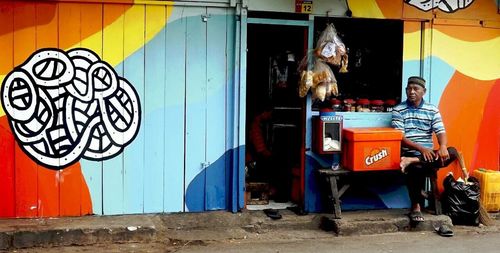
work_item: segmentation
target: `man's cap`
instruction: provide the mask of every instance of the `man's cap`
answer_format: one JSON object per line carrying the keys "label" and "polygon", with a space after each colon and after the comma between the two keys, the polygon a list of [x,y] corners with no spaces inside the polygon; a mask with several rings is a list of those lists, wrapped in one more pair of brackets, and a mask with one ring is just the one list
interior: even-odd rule
{"label": "man's cap", "polygon": [[408,84],[407,82],[408,86],[410,84],[416,84],[422,86],[424,88],[425,88],[426,80],[418,76],[412,76],[408,78]]}

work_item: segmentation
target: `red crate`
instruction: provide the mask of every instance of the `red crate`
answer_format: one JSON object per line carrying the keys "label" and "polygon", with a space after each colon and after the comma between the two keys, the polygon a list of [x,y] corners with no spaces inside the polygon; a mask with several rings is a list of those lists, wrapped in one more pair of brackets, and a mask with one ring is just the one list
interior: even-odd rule
{"label": "red crate", "polygon": [[402,131],[391,128],[345,128],[343,131],[343,136],[344,140],[343,147],[342,166],[347,169],[355,171],[395,170],[399,169],[401,141],[403,137]]}

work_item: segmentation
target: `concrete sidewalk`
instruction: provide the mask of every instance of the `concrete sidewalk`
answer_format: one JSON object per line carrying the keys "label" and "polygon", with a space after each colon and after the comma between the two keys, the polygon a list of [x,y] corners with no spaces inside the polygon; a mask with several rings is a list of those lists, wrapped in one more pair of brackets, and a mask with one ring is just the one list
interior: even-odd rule
{"label": "concrete sidewalk", "polygon": [[279,210],[283,217],[278,220],[271,220],[261,211],[244,211],[237,213],[222,211],[199,213],[188,213],[137,215],[103,216],[92,216],[68,218],[24,219],[0,219],[0,250],[36,247],[44,247],[114,243],[139,242],[161,242],[168,245],[175,245],[183,243],[202,243],[208,241],[236,240],[250,238],[254,238],[279,231],[288,233],[293,236],[293,231],[313,231],[324,236],[340,236],[387,233],[411,230],[409,229],[432,231],[441,224],[453,225],[448,216],[424,214],[426,221],[416,228],[409,228],[409,221],[406,216],[407,210],[372,210],[366,211],[344,212],[342,219],[330,219],[331,215],[327,214],[311,214],[299,216],[288,210]]}

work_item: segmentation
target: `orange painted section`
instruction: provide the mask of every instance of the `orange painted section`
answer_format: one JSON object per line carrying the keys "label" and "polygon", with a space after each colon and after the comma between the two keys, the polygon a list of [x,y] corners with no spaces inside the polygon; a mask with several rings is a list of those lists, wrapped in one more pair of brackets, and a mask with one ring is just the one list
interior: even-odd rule
{"label": "orange painted section", "polygon": [[399,19],[402,17],[403,7],[404,2],[396,0],[396,1],[379,0],[375,0],[385,18],[390,19]]}
{"label": "orange painted section", "polygon": [[[13,136],[11,133],[6,117],[0,117],[0,194],[1,198],[0,205],[0,217],[15,217],[15,177],[14,156],[14,149],[15,141]],[[13,10],[10,5],[12,3],[6,3],[10,7],[2,9],[0,5],[0,19],[2,22],[0,29],[7,29],[12,31],[13,27]],[[10,61],[6,61],[4,65],[0,64],[0,73],[10,71],[13,67],[13,50],[2,50],[2,58],[10,59]],[[13,48],[13,33],[2,35],[0,33],[0,48]],[[11,159],[2,159],[5,157],[10,158]]]}
{"label": "orange painted section", "polygon": [[[492,89],[496,81],[482,81],[473,79],[457,71],[450,80],[441,98],[439,106],[447,132],[449,146],[455,146],[459,152],[462,152],[467,167],[470,172],[476,167],[471,166],[477,158],[476,154],[477,144],[480,142],[487,142],[486,146],[481,148],[490,149],[498,154],[498,144],[498,136],[496,141],[490,141],[492,132],[480,133],[481,127],[488,116],[483,113],[484,109],[487,104],[486,100],[490,97]],[[462,175],[460,167],[454,163],[447,167],[440,170],[438,174],[441,181],[443,179],[451,170],[457,178]],[[498,133],[498,124],[493,127],[494,121],[490,123],[486,122],[486,127],[491,128],[496,128]],[[487,109],[492,113],[500,114],[498,106],[494,109]],[[485,153],[481,156],[487,160],[487,154]],[[492,168],[497,170],[499,166]]]}
{"label": "orange painted section", "polygon": [[0,118],[0,138],[2,141],[0,147],[0,185],[0,196],[2,196],[2,201],[0,201],[0,217],[43,217],[63,215],[68,216],[75,216],[92,214],[92,207],[90,193],[87,186],[79,163],[76,163],[61,171],[52,170],[38,165],[29,158],[19,147],[15,142],[6,115]]}
{"label": "orange painted section", "polygon": [[[38,171],[37,164],[30,159],[25,159],[24,153],[16,143],[14,152],[15,164],[15,182],[16,204],[15,208],[17,217],[38,217]],[[34,4],[21,2],[14,2],[14,45],[13,49],[14,53],[14,65],[20,64],[36,50],[36,8]],[[21,27],[24,29],[19,29]]]}
{"label": "orange painted section", "polygon": [[53,13],[58,11],[58,7],[56,3],[53,2],[41,3],[40,2],[35,5],[36,16],[35,14],[35,21],[36,41],[36,45],[37,49],[48,47],[58,47],[58,24],[57,19],[52,17]]}
{"label": "orange painted section", "polygon": [[10,129],[7,121],[7,117],[0,117],[0,178],[0,194],[1,198],[0,205],[0,217],[15,217],[15,176],[14,149],[15,141],[13,136],[10,131]]}
{"label": "orange painted section", "polygon": [[460,26],[458,30],[456,26],[438,25],[440,26],[435,26],[436,29],[451,37],[453,37],[460,40],[472,42],[476,42],[494,39],[500,36],[500,29],[487,28],[468,26]]}
{"label": "orange painted section", "polygon": [[[37,166],[38,196],[38,217],[50,217],[59,216],[59,187],[58,172],[54,173],[41,166]],[[36,48],[38,49],[50,47],[57,48],[58,46],[58,25],[57,20],[48,16],[55,10],[56,14],[58,11],[58,7],[56,3],[52,2],[46,3],[36,3],[35,7],[36,13],[35,19],[36,27],[35,25],[36,35]]]}
{"label": "orange painted section", "polygon": [[81,30],[81,4],[73,3],[60,3],[59,6],[59,18],[58,22],[59,24],[59,34],[65,36],[59,36],[59,47],[62,49],[70,48],[76,44],[80,44],[81,38],[82,37]]}
{"label": "orange painted section", "polygon": [[[12,33],[14,25],[13,16],[13,12],[12,3],[7,2],[7,3],[0,4],[0,19],[3,25],[0,25],[0,48],[5,49],[13,49],[13,33]],[[0,57],[0,76],[2,73],[6,73],[12,70],[13,66],[13,56],[14,50],[2,50],[2,57]],[[2,34],[1,30],[9,30],[9,33]]]}
{"label": "orange painted section", "polygon": [[[425,12],[415,7],[408,4],[404,4],[403,7],[403,18],[406,19],[425,20],[431,20],[433,17],[433,13],[434,12],[430,11]],[[390,3],[386,4],[389,5],[390,5]]]}
{"label": "orange painted section", "polygon": [[14,152],[15,174],[15,184],[16,204],[15,202],[16,217],[38,217],[38,168],[35,162],[25,156],[25,154],[16,143]]}
{"label": "orange painted section", "polygon": [[[89,4],[80,6],[81,12],[80,19],[81,17],[81,23],[86,25],[80,26],[80,32],[81,40],[93,34],[98,33],[102,33],[102,24],[103,20],[102,5]],[[97,52],[95,53],[99,54],[102,52]]]}
{"label": "orange painted section", "polygon": [[[485,168],[491,170],[500,170],[500,108],[498,99],[500,98],[500,79],[497,79],[488,96],[483,112],[483,119],[480,125],[477,141],[475,144],[471,169]],[[496,157],[499,159],[490,159]]]}
{"label": "orange painted section", "polygon": [[[80,215],[84,215],[93,214],[92,201],[89,189],[84,176],[81,169],[80,163],[75,163],[77,164],[71,165],[76,167],[79,169],[75,169],[74,177],[79,177],[80,179]],[[67,211],[63,210],[62,209],[61,213],[65,213]],[[64,187],[65,183],[61,185]]]}
{"label": "orange painted section", "polygon": [[[112,23],[132,6],[133,0],[129,0],[130,4],[120,4],[125,8],[118,8],[122,11],[107,12],[105,20],[102,17],[103,4],[93,3],[44,2],[26,1],[0,1],[0,17],[2,21],[2,25],[0,25],[0,45],[7,43],[12,33],[22,34],[41,29],[41,33],[45,28],[59,23],[63,26],[58,29],[70,30],[70,33],[59,33],[55,38],[59,39],[59,48],[65,49],[79,43],[82,40],[97,33],[101,32],[102,28],[107,26]],[[2,51],[2,57],[0,57],[0,75],[4,75],[12,70],[12,57],[9,57],[10,51],[16,51],[16,55],[14,65],[16,66],[22,63],[33,51],[26,48],[24,43],[34,43],[32,36],[25,37],[17,36],[20,40],[22,38],[28,40],[7,48],[14,48],[14,50],[8,50]],[[43,44],[45,39],[53,39],[46,35],[38,32],[39,42]],[[75,18],[80,16],[93,17],[80,21]],[[13,18],[15,19],[13,24],[8,24]],[[71,22],[65,22],[70,18]]]}
{"label": "orange painted section", "polygon": [[59,183],[58,176],[59,172],[49,170],[41,166],[37,166],[37,188],[38,197],[37,195],[38,203],[38,217],[52,217],[59,216],[59,199],[60,201],[59,192]]}
{"label": "orange painted section", "polygon": [[60,216],[79,216],[81,211],[82,185],[82,179],[83,177],[81,171],[80,164],[76,163],[61,171],[60,172],[60,181],[61,185],[60,190]]}
{"label": "orange painted section", "polygon": [[[12,9],[22,8],[31,6],[31,7],[35,8],[35,3],[37,2],[31,1],[11,1],[5,0],[0,3],[0,12],[12,12]],[[55,8],[50,9],[46,9],[46,13],[38,19],[39,24],[44,24],[50,22],[53,18],[55,16],[56,12]],[[14,30],[20,30],[31,27],[35,24],[29,23],[17,23],[14,28]],[[0,26],[0,36],[7,34],[12,32],[13,30],[9,27]],[[35,18],[34,16],[29,18]]]}
{"label": "orange painted section", "polygon": [[404,33],[409,33],[416,32],[421,30],[421,23],[419,22],[404,22]]}
{"label": "orange painted section", "polygon": [[[27,3],[20,2],[16,2],[14,8],[14,37],[13,41],[14,41],[13,47],[14,55],[13,54],[14,60],[13,65],[16,66],[22,63],[35,51],[36,47],[36,34],[35,21],[36,10],[35,5]],[[6,59],[2,57],[1,62],[7,61],[11,61],[11,59]],[[21,26],[24,29],[20,29]]]}

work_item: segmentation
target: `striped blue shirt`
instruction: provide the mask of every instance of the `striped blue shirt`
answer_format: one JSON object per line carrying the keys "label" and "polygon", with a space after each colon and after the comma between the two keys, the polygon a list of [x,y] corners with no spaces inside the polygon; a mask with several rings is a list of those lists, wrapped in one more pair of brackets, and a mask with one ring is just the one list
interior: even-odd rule
{"label": "striped blue shirt", "polygon": [[[437,107],[422,100],[421,104],[419,106],[415,107],[407,101],[401,103],[394,107],[392,113],[392,127],[403,131],[405,137],[413,142],[421,145],[427,148],[433,148],[432,132],[436,134],[445,133],[445,130],[439,110]],[[407,155],[420,155],[420,152],[414,150],[410,150],[406,147],[402,147],[402,154]]]}

